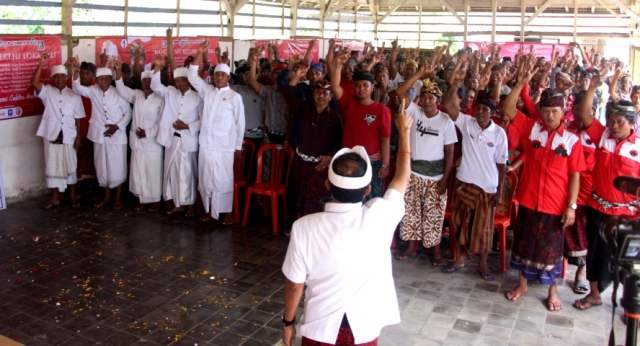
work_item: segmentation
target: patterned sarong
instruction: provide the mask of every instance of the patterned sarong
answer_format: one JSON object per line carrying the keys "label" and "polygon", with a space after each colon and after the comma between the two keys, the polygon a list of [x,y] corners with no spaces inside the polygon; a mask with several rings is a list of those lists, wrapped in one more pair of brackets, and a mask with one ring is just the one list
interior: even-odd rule
{"label": "patterned sarong", "polygon": [[296,211],[301,216],[324,211],[324,200],[330,197],[330,191],[325,187],[325,182],[328,177],[328,170],[318,171],[316,168],[319,162],[309,162],[305,161],[300,157],[296,155],[294,163],[294,171],[296,202]]}
{"label": "patterned sarong", "polygon": [[518,212],[518,218],[514,230],[514,241],[512,250],[511,267],[522,271],[524,276],[529,280],[538,280],[541,284],[554,285],[556,280],[561,274],[563,256],[564,232],[561,221],[561,216],[548,214],[526,208],[521,205]]}
{"label": "patterned sarong", "polygon": [[447,199],[447,193],[440,195],[438,193],[438,181],[422,178],[412,174],[407,189],[405,196],[405,215],[400,224],[400,236],[402,240],[407,241],[413,240],[415,241],[422,240],[424,248],[430,248],[440,244],[441,238],[444,215]]}
{"label": "patterned sarong", "polygon": [[564,240],[564,255],[572,265],[584,266],[587,253],[588,246],[586,234],[586,228],[587,222],[586,209],[589,207],[583,206],[578,206],[575,212],[575,223],[565,229]]}
{"label": "patterned sarong", "polygon": [[492,246],[492,241],[494,230],[493,208],[490,202],[491,194],[487,193],[476,185],[460,182],[453,193],[453,206],[452,221],[456,234],[456,238],[459,244],[464,247],[470,258],[473,254],[489,252]]}

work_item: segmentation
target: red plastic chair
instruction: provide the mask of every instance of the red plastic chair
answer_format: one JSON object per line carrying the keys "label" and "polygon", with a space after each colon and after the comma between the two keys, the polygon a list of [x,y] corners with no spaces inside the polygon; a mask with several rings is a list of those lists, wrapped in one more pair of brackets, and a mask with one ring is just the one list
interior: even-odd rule
{"label": "red plastic chair", "polygon": [[[286,207],[286,192],[294,157],[294,151],[290,146],[277,144],[268,144],[261,147],[258,151],[257,174],[256,183],[247,188],[244,214],[242,226],[246,227],[250,208],[251,198],[254,194],[269,197],[271,202],[272,226],[273,232],[278,232],[279,211],[278,208],[278,196],[282,197],[285,220],[289,218],[288,211]],[[271,151],[271,161],[269,177],[270,182],[263,182],[263,161],[265,153]]]}
{"label": "red plastic chair", "polygon": [[253,159],[255,155],[255,144],[251,141],[244,139],[242,147],[242,157],[234,162],[234,190],[233,203],[234,221],[239,224],[241,215],[240,210],[240,191],[247,186],[249,177],[252,167]]}
{"label": "red plastic chair", "polygon": [[[494,228],[498,230],[500,253],[500,272],[506,272],[506,237],[507,229],[511,224],[511,210],[513,205],[512,203],[518,183],[518,176],[514,171],[506,173],[502,191],[502,198],[501,203],[496,210],[494,217]],[[450,237],[450,250],[454,261],[456,257],[456,246],[455,235]]]}

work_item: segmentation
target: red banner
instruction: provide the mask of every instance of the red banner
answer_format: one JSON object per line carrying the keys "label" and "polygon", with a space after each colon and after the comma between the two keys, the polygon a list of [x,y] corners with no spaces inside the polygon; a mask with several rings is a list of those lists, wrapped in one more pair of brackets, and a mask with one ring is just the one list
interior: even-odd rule
{"label": "red banner", "polygon": [[50,70],[52,66],[61,64],[61,40],[59,36],[2,36],[0,38],[0,120],[36,115],[42,115],[44,108],[42,102],[34,94],[31,85],[31,78],[43,53],[48,52],[50,57],[43,67],[41,74],[41,82],[50,83]]}
{"label": "red banner", "polygon": [[[297,39],[295,40],[275,40],[278,47],[279,57],[282,59],[287,59],[297,54],[304,58],[310,40],[305,40]],[[311,52],[309,59],[314,62],[319,62],[319,42],[316,43]],[[262,44],[266,44],[275,41],[259,40],[254,42],[254,47]],[[267,53],[265,49],[264,55],[267,56]]]}
{"label": "red banner", "polygon": [[[140,62],[146,69],[150,69],[157,54],[167,55],[167,42],[166,37],[136,37],[112,36],[110,37],[100,37],[96,38],[96,64],[100,63],[99,58],[102,53],[106,53],[108,58],[107,67],[112,68],[114,63],[119,55],[122,61],[128,64],[132,67],[134,63],[134,52],[137,47],[141,46],[144,53],[140,57]],[[195,57],[198,51],[199,46],[206,37],[173,37],[174,59],[179,67],[184,66],[185,59],[189,56]],[[217,58],[215,54],[215,49],[218,45],[218,37],[209,37],[210,46],[208,52],[208,57],[212,65],[217,65]]]}
{"label": "red banner", "polygon": [[364,41],[358,40],[347,40],[335,39],[335,44],[338,46],[344,46],[348,48],[349,52],[356,51],[362,53],[364,49]]}
{"label": "red banner", "polygon": [[[501,57],[510,57],[513,59],[522,45],[524,54],[529,54],[530,46],[533,45],[534,53],[535,57],[544,57],[547,59],[551,59],[551,55],[553,48],[553,44],[549,44],[525,42],[524,43],[518,42],[509,42],[505,43],[497,43],[495,44],[501,47]],[[492,43],[490,42],[480,42],[468,41],[463,45],[466,47],[471,47],[474,51],[479,49],[485,52]],[[555,44],[555,51],[559,52],[562,57],[568,48],[568,44]]]}

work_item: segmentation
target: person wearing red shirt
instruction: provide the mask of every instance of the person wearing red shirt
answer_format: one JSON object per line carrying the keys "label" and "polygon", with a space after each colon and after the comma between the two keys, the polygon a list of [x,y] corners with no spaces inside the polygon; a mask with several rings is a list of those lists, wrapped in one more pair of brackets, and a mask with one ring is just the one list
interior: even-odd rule
{"label": "person wearing red shirt", "polygon": [[373,168],[372,191],[368,198],[382,197],[382,183],[389,173],[390,138],[391,130],[391,114],[389,109],[380,103],[373,101],[371,97],[374,87],[374,76],[368,71],[357,71],[353,76],[355,95],[347,94],[341,85],[341,73],[343,66],[348,61],[348,56],[345,51],[337,52],[332,62],[333,63],[331,83],[331,90],[338,103],[338,108],[343,115],[344,125],[342,143],[343,147],[363,146],[368,153]]}
{"label": "person wearing red shirt", "polygon": [[[588,203],[591,198],[592,180],[592,173],[595,162],[595,154],[596,144],[585,130],[584,123],[581,116],[576,116],[571,124],[569,128],[578,132],[581,140],[586,169],[580,173],[580,187],[577,204],[575,223],[565,229],[564,256],[570,264],[577,266],[574,283],[573,291],[578,294],[586,294],[589,290],[589,284],[586,278],[586,258],[588,247],[586,232]],[[585,92],[583,91],[576,96],[571,112],[575,115],[581,112],[586,112],[585,116],[593,116],[597,110],[598,101],[594,97],[590,104],[585,101]]]}
{"label": "person wearing red shirt", "polygon": [[517,196],[520,206],[514,234],[511,262],[511,267],[520,271],[518,285],[506,293],[506,298],[511,301],[517,301],[528,292],[528,280],[538,280],[541,284],[550,285],[546,302],[548,311],[558,311],[563,308],[557,292],[557,279],[562,275],[564,228],[574,223],[576,204],[579,190],[580,172],[584,170],[584,159],[579,136],[564,128],[561,120],[564,113],[564,96],[549,89],[544,91],[541,96],[540,107],[541,122],[529,119],[516,109],[517,98],[522,88],[538,70],[530,59],[520,66],[518,73],[518,81],[509,95],[503,102],[503,109],[512,121],[511,125],[522,133],[524,152],[527,158]]}
{"label": "person wearing red shirt", "polygon": [[[613,188],[613,180],[618,176],[631,176],[636,177],[640,175],[640,143],[633,129],[636,119],[636,112],[632,102],[621,100],[607,103],[607,126],[605,127],[585,112],[578,113],[584,125],[585,131],[596,144],[594,169],[592,173],[593,185],[588,203],[586,232],[588,244],[587,261],[587,278],[590,283],[590,291],[588,295],[574,303],[575,308],[582,310],[602,304],[601,294],[611,283],[614,275],[609,271],[611,258],[608,246],[601,238],[599,234],[600,225],[610,216],[624,216],[637,214],[637,206],[635,196],[625,194]],[[603,82],[600,74],[592,77],[591,83],[585,97],[584,103],[589,105],[596,90]]]}

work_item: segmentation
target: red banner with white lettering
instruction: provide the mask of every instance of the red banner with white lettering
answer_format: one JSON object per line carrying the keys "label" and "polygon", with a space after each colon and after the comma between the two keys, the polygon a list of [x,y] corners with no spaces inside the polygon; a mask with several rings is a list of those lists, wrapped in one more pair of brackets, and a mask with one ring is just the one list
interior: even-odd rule
{"label": "red banner with white lettering", "polygon": [[[297,54],[304,58],[310,40],[295,39],[290,40],[275,40],[278,47],[278,51],[280,59],[288,59],[293,56]],[[311,52],[309,59],[314,62],[319,62],[319,42],[316,43]],[[260,40],[254,42],[254,47],[262,44],[273,43],[274,41]],[[266,48],[264,54],[266,58],[267,55]]]}
{"label": "red banner with white lettering", "polygon": [[[112,68],[119,55],[121,61],[128,64],[133,68],[136,48],[139,46],[142,53],[139,58],[139,63],[147,69],[151,69],[156,55],[160,54],[167,55],[167,42],[166,37],[138,37],[113,36],[109,37],[100,37],[96,38],[96,64],[100,65],[100,54],[105,53],[107,57],[107,67]],[[190,56],[195,57],[198,51],[199,45],[208,37],[173,37],[174,59],[179,67],[184,66],[186,58]],[[217,65],[217,58],[215,54],[215,49],[218,45],[218,37],[209,37],[209,42],[208,57],[211,65]]]}
{"label": "red banner with white lettering", "polygon": [[43,66],[41,74],[41,82],[48,84],[50,80],[50,71],[52,66],[61,64],[61,40],[59,36],[4,36],[0,37],[0,120],[3,120],[42,114],[44,109],[42,102],[34,94],[34,90],[31,84],[31,78],[43,53],[48,52],[50,57]]}
{"label": "red banner with white lettering", "polygon": [[[514,58],[521,46],[523,47],[523,53],[528,54],[530,50],[530,46],[533,45],[534,55],[537,57],[544,57],[547,59],[551,59],[551,55],[553,50],[553,44],[536,43],[526,42],[509,42],[505,43],[494,43],[501,48],[500,53],[501,57],[509,57]],[[486,52],[492,43],[490,42],[483,42],[467,41],[464,46],[472,48],[472,50],[479,50]],[[568,44],[555,44],[555,51],[560,53],[560,57],[564,55],[568,47]]]}

